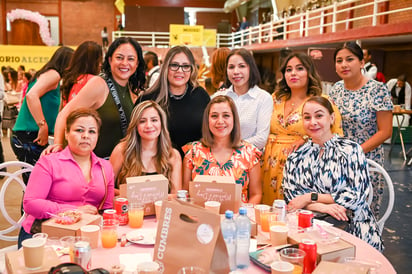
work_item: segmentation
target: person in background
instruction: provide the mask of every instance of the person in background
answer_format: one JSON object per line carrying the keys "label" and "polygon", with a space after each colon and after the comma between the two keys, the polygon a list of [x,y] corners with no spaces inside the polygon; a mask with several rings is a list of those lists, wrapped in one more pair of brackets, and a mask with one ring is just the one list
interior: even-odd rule
{"label": "person in background", "polygon": [[371,62],[372,56],[369,50],[367,49],[363,49],[364,62],[365,62],[364,66],[362,71],[365,76],[370,79],[376,79],[377,72],[378,70],[376,65],[372,63]]}
{"label": "person in background", "polygon": [[258,86],[261,81],[260,75],[254,59],[251,53],[243,48],[231,50],[227,58],[226,78],[228,82],[229,88],[217,92],[212,96],[226,95],[232,98],[235,102],[240,119],[241,138],[261,149],[265,147],[269,132],[270,118],[273,110],[273,106],[270,94]]}
{"label": "person in background", "polygon": [[249,22],[248,22],[246,17],[244,15],[242,18],[242,21],[240,25],[240,30],[245,30],[249,28]]}
{"label": "person in background", "polygon": [[11,146],[18,160],[24,162],[35,165],[41,153],[48,145],[48,137],[53,134],[55,122],[59,111],[60,101],[60,82],[73,54],[74,50],[68,47],[59,47],[51,58],[35,75],[31,80],[28,87],[26,96],[24,97],[10,140]]}
{"label": "person in background", "polygon": [[16,70],[12,69],[10,69],[8,73],[8,81],[5,86],[7,91],[12,91],[16,92],[18,87],[18,73]]}
{"label": "person in background", "polygon": [[125,184],[128,177],[158,174],[164,175],[169,181],[169,194],[176,194],[181,188],[182,182],[182,160],[179,152],[175,149],[172,146],[167,126],[167,118],[166,114],[160,106],[153,101],[149,100],[137,105],[132,112],[131,119],[126,137],[114,148],[110,158],[116,179],[116,187],[118,188],[120,184]]}
{"label": "person in background", "polygon": [[156,53],[151,51],[149,51],[144,54],[144,58],[146,65],[146,80],[145,89],[149,88],[149,87],[153,86],[153,85],[159,77],[160,73],[160,68],[158,60],[158,57]]}
{"label": "person in background", "polygon": [[411,108],[411,87],[409,83],[407,81],[406,76],[407,75],[403,74],[396,78],[390,79],[387,83],[388,90],[390,91],[392,99],[393,104],[396,105],[404,105],[404,109],[410,110]]}
{"label": "person in background", "polygon": [[[311,58],[304,53],[296,52],[296,53],[291,52],[284,60],[281,66],[280,70],[283,76],[275,92],[272,96],[273,110],[270,125],[270,134],[265,149],[263,160],[262,172],[263,184],[263,203],[271,205],[275,199],[283,199],[283,195],[282,182],[284,165],[289,154],[304,143],[307,138],[306,133],[303,127],[303,122],[301,112],[304,102],[313,96],[320,96],[322,93],[321,81],[314,64]],[[340,114],[335,105],[335,117],[332,132],[342,134]]]}
{"label": "person in background", "polygon": [[[342,126],[345,137],[360,144],[367,158],[375,161],[382,166],[384,166],[384,153],[383,142],[392,136],[392,114],[393,106],[390,94],[385,84],[371,79],[361,73],[364,62],[362,49],[354,42],[348,42],[334,52],[335,68],[338,75],[342,80],[335,83],[329,93],[329,95],[337,105],[342,116]],[[383,179],[380,175],[376,175],[372,180],[373,192],[373,200],[371,206],[372,211],[377,218],[379,217],[379,210],[383,193]]]}
{"label": "person in background", "polygon": [[16,105],[18,109],[20,109],[27,92],[28,86],[32,78],[32,75],[28,72],[24,72],[22,78],[21,91],[20,102]]}
{"label": "person in background", "polygon": [[[387,86],[391,94],[393,105],[401,105],[404,109],[409,110],[411,109],[412,98],[411,97],[411,87],[407,80],[406,76],[407,75],[403,74],[397,77],[399,78],[394,78],[388,81]],[[402,114],[404,118],[398,117],[402,124],[401,126],[406,126],[410,124],[411,119],[409,114]],[[396,121],[397,117],[393,116],[393,125],[396,126],[398,125],[398,122]]]}
{"label": "person in background", "polygon": [[108,37],[107,27],[105,25],[102,31],[101,30],[102,46],[103,48],[107,48],[109,44]]}
{"label": "person in background", "polygon": [[380,230],[367,202],[369,193],[369,177],[368,166],[365,155],[359,144],[333,134],[331,129],[334,123],[335,115],[332,105],[327,98],[319,96],[313,96],[306,101],[302,109],[303,126],[310,139],[301,147],[289,155],[286,162],[284,171],[283,186],[285,199],[288,205],[288,210],[306,209],[317,212],[325,213],[339,221],[349,223],[347,231],[367,242],[381,252],[383,248]]}
{"label": "person in background", "polygon": [[183,158],[182,146],[189,142],[197,140],[201,138],[202,118],[204,110],[210,99],[209,95],[199,84],[197,80],[197,69],[194,57],[189,48],[185,46],[177,46],[170,49],[167,53],[162,64],[158,81],[143,94],[138,100],[137,104],[143,101],[152,100],[159,104],[166,113],[168,118],[168,128],[173,146],[178,150]]}
{"label": "person in background", "polygon": [[62,102],[62,107],[63,107],[76,96],[89,80],[100,73],[102,62],[103,55],[101,46],[95,42],[91,41],[85,41],[79,45],[74,53],[69,65],[66,71],[65,75],[62,80],[63,83],[61,88]]}
{"label": "person in background", "polygon": [[66,119],[69,113],[78,108],[83,107],[95,109],[99,114],[102,120],[101,134],[94,152],[98,156],[103,158],[110,157],[113,149],[126,134],[134,104],[132,98],[133,94],[136,95],[143,89],[145,81],[144,69],[145,65],[143,58],[141,47],[136,40],[129,37],[119,37],[110,45],[102,67],[103,75],[99,76],[95,76],[89,80],[79,93],[61,110],[57,118],[56,122],[54,138],[54,145],[50,146],[45,152],[45,154],[62,150],[64,135],[64,127]]}
{"label": "person in background", "polygon": [[226,88],[225,83],[226,82],[225,75],[226,77],[227,57],[230,53],[230,49],[226,47],[222,47],[215,50],[212,55],[211,60],[211,65],[210,70],[212,85],[215,90],[216,91],[223,88]]}
{"label": "person in background", "polygon": [[67,118],[66,123],[65,135],[68,145],[63,151],[41,157],[34,167],[32,172],[24,195],[23,204],[27,218],[23,221],[18,240],[19,248],[23,239],[32,238],[31,228],[35,219],[46,219],[61,212],[72,210],[77,210],[83,213],[98,214],[101,210],[113,208],[114,188],[114,174],[110,162],[96,156],[93,151],[98,139],[101,122],[99,115],[95,110],[88,108],[80,108],[70,113]]}
{"label": "person in background", "polygon": [[183,148],[185,154],[183,164],[183,189],[189,190],[189,182],[198,175],[229,176],[234,178],[235,182],[242,185],[242,203],[248,203],[259,204],[262,196],[260,177],[260,163],[261,151],[253,145],[241,139],[239,118],[236,107],[233,101],[230,97],[220,95],[213,98],[209,103],[203,115],[202,140],[186,144]]}

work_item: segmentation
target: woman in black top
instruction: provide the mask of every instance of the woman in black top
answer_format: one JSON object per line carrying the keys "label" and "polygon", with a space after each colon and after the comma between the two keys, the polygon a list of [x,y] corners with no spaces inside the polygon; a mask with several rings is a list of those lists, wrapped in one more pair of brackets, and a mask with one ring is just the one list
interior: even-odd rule
{"label": "woman in black top", "polygon": [[156,102],[164,109],[167,114],[168,120],[168,127],[173,146],[178,150],[183,158],[182,146],[189,142],[201,139],[202,118],[204,110],[210,100],[210,98],[206,91],[198,84],[197,77],[197,70],[194,57],[190,49],[184,46],[177,46],[170,49],[166,55],[160,73],[159,77],[153,86],[146,91],[138,100],[136,104],[142,101],[148,100],[152,100]]}

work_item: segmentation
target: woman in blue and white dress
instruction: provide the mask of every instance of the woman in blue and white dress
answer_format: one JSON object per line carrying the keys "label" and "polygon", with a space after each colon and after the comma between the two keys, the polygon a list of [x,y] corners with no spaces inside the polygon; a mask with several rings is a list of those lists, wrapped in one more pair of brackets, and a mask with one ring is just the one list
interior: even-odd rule
{"label": "woman in blue and white dress", "polygon": [[[303,145],[295,152],[290,154],[285,164],[283,184],[284,196],[290,210],[302,209],[302,208],[328,214],[339,221],[349,221],[349,232],[368,243],[380,251],[384,250],[380,231],[377,225],[376,220],[367,203],[367,198],[369,194],[369,175],[367,162],[361,146],[353,141],[334,135],[331,130],[335,116],[332,105],[327,98],[315,96],[307,100],[303,107],[302,113],[304,129],[311,139]],[[348,214],[350,210],[353,214]]]}
{"label": "woman in blue and white dress", "polygon": [[[335,51],[334,59],[336,72],[342,80],[337,82],[332,88],[329,95],[339,109],[342,119],[342,124],[343,132],[345,137],[360,144],[367,158],[375,161],[383,166],[384,164],[384,151],[383,144],[385,140],[391,137],[392,131],[392,112],[393,106],[390,93],[385,84],[368,78],[361,73],[364,65],[363,50],[354,42],[348,42]],[[384,179],[379,173],[372,177],[373,192],[373,197],[371,208],[375,216],[379,218],[379,211],[383,194]]]}

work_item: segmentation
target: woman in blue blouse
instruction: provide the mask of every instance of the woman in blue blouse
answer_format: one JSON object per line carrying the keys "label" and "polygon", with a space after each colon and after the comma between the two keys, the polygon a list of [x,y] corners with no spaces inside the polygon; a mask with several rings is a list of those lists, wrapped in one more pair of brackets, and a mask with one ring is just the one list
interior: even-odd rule
{"label": "woman in blue blouse", "polygon": [[339,221],[349,221],[349,232],[367,242],[378,250],[383,250],[381,235],[374,216],[367,202],[367,198],[369,194],[369,175],[366,158],[360,145],[352,141],[333,134],[331,129],[335,116],[332,105],[327,98],[315,96],[307,100],[302,109],[303,125],[306,132],[311,139],[303,145],[295,152],[290,154],[285,165],[283,182],[284,196],[290,210],[304,208],[310,210],[328,214]]}

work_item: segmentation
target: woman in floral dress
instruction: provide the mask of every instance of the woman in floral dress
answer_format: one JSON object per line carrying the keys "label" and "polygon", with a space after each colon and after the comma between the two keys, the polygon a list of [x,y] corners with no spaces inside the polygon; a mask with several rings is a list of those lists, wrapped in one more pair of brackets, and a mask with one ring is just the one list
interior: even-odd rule
{"label": "woman in floral dress", "polygon": [[[283,168],[289,153],[304,143],[306,134],[302,124],[301,109],[304,102],[313,95],[321,95],[322,91],[320,78],[316,71],[313,63],[310,57],[303,53],[292,53],[286,58],[281,67],[283,77],[279,84],[277,89],[273,95],[274,108],[271,119],[270,132],[263,159],[262,173],[263,177],[263,203],[271,205],[275,199],[283,199],[283,191],[281,186],[283,175]],[[340,114],[335,108],[336,117],[332,132],[342,134],[340,126]]]}
{"label": "woman in floral dress", "polygon": [[185,154],[183,165],[183,189],[188,189],[189,183],[192,180],[198,175],[227,176],[233,177],[236,183],[242,185],[242,202],[247,203],[259,204],[261,200],[260,166],[259,164],[261,153],[259,149],[251,144],[241,140],[239,118],[235,104],[231,98],[227,96],[220,95],[213,98],[206,108],[203,116],[202,137],[200,141],[193,142],[186,145],[182,148]]}
{"label": "woman in floral dress", "polygon": [[335,117],[335,113],[329,100],[319,96],[314,96],[307,100],[303,107],[302,113],[304,129],[311,139],[302,146],[295,152],[290,154],[285,165],[283,184],[285,198],[289,210],[306,209],[327,214],[338,221],[348,222],[347,231],[365,241],[380,251],[383,249],[381,234],[373,214],[367,202],[367,198],[369,194],[369,174],[366,158],[360,145],[350,140],[333,134],[331,130]]}
{"label": "woman in floral dress", "polygon": [[[342,125],[345,137],[360,144],[367,158],[375,161],[383,166],[384,164],[384,150],[382,145],[385,140],[391,137],[392,131],[392,112],[393,106],[390,93],[385,84],[369,79],[362,74],[362,70],[364,62],[362,49],[354,42],[347,43],[335,52],[334,58],[335,62],[336,72],[343,79],[334,85],[329,94],[338,107],[342,116]],[[379,210],[382,198],[384,181],[380,175],[376,174],[372,181],[374,195],[371,208],[377,218],[379,215]]]}

